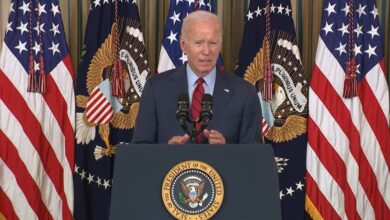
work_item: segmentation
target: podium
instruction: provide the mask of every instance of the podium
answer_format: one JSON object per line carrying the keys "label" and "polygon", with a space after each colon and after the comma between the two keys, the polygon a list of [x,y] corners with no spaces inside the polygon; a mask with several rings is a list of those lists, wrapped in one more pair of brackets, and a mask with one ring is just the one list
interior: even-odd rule
{"label": "podium", "polygon": [[172,167],[184,161],[201,161],[210,165],[219,173],[224,185],[224,197],[219,210],[211,219],[237,220],[274,219],[281,219],[278,178],[272,146],[268,145],[253,144],[243,145],[238,144],[226,145],[208,145],[190,144],[184,145],[152,144],[135,144],[131,145],[118,145],[115,163],[110,212],[110,219],[162,219],[175,219],[165,208],[162,196],[162,187],[164,179]]}

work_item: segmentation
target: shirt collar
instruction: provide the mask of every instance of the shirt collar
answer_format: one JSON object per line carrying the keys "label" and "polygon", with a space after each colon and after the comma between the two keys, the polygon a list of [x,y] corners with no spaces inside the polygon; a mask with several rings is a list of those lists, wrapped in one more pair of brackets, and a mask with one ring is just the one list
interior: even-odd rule
{"label": "shirt collar", "polygon": [[[206,92],[207,93],[212,94],[215,83],[216,77],[216,68],[214,67],[207,75],[202,78],[205,80],[206,87],[210,88],[210,91]],[[198,77],[193,71],[188,64],[186,65],[187,75],[188,87],[190,88],[196,85],[196,81],[198,78]]]}

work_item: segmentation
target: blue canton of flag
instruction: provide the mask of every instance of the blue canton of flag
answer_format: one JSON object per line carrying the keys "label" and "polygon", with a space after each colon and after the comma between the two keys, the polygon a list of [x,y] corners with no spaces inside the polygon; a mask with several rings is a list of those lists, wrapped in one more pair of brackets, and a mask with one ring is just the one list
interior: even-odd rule
{"label": "blue canton of flag", "polygon": [[[383,43],[383,34],[380,26],[378,12],[374,0],[326,0],[323,4],[322,20],[315,62],[309,92],[309,108],[306,189],[306,208],[311,217],[315,219],[390,219],[390,132],[389,90],[384,66]],[[348,80],[356,77],[356,94],[351,97],[345,96],[344,91],[348,84]],[[355,69],[350,61],[347,68],[346,61],[354,60]],[[356,71],[347,71],[352,69]]]}
{"label": "blue canton of flag", "polygon": [[[378,63],[383,59],[383,47],[379,45],[383,45],[382,39],[380,33],[381,33],[378,15],[378,11],[374,6],[358,1],[354,1],[356,13],[353,26],[354,40],[353,48],[357,62],[357,78],[358,82]],[[341,66],[344,66],[348,58],[348,29],[349,25],[348,16],[347,16],[349,12],[348,1],[338,0],[340,1],[325,1],[323,6],[326,6],[324,10],[324,15],[322,20],[320,36],[329,49],[339,62]],[[375,18],[373,19],[368,19],[369,14]],[[338,10],[342,11],[336,14],[336,10]],[[335,35],[337,36],[337,40],[335,40]]]}
{"label": "blue canton of flag", "polygon": [[[305,219],[304,200],[305,192],[304,188],[305,180],[305,162],[307,138],[306,130],[307,116],[307,100],[308,84],[305,78],[296,38],[291,7],[289,0],[271,0],[267,7],[266,1],[251,1],[246,17],[243,39],[235,73],[251,83],[257,87],[263,115],[262,133],[266,143],[272,143],[275,155],[275,160],[279,173],[280,195],[283,219]],[[267,8],[270,13],[269,33],[270,39],[270,53],[269,57],[273,79],[273,88],[272,99],[268,102],[263,100],[261,90],[264,79],[264,67],[267,54],[263,40],[266,34],[266,16]]]}
{"label": "blue canton of flag", "polygon": [[[63,25],[58,0],[12,0],[10,12],[0,57],[0,214],[0,219],[3,215],[8,219],[73,219],[73,194],[75,103],[73,79],[73,71],[65,38]],[[30,79],[39,79],[41,90],[32,92],[29,88]]]}
{"label": "blue canton of flag", "polygon": [[[74,184],[75,194],[75,210],[74,215],[76,219],[108,219],[109,213],[114,161],[117,145],[123,143],[131,143],[133,129],[138,110],[139,102],[146,80],[149,75],[149,70],[143,36],[140,26],[139,13],[135,1],[105,0],[92,0],[90,7],[82,59],[78,71],[76,94],[76,143],[76,158]],[[123,99],[112,95],[112,80],[114,62],[119,61],[121,71],[117,71],[119,76],[124,79],[125,94]],[[117,17],[115,3],[118,7]]]}
{"label": "blue canton of flag", "polygon": [[[54,16],[54,14],[60,14],[58,7],[55,2],[50,5],[48,0],[46,4],[42,4],[46,1],[42,1],[37,3],[34,0],[34,8],[37,7],[37,12],[40,16],[39,27],[37,25],[37,16],[33,13],[31,24],[33,25],[32,30],[32,47],[36,65],[39,61],[40,50],[42,48],[45,62],[45,72],[50,72],[63,58],[69,54],[66,42],[62,31],[63,27],[62,21],[60,16]],[[30,3],[27,1],[12,1],[12,10],[9,18],[9,22],[6,29],[6,33],[10,33],[5,35],[5,42],[14,53],[25,69],[28,73],[28,58],[30,47],[29,17],[30,11]],[[48,43],[40,47],[38,33],[41,32],[42,44]],[[53,18],[49,16],[47,10],[51,7],[53,12]],[[15,13],[14,7],[17,11],[17,13]],[[54,10],[52,5],[55,5]]]}
{"label": "blue canton of flag", "polygon": [[[171,0],[166,24],[164,34],[160,55],[158,67],[158,73],[160,73],[177,67],[184,64],[187,60],[187,56],[183,53],[180,47],[180,39],[182,23],[184,18],[190,13],[196,10],[214,11],[213,4],[212,0]],[[221,56],[218,60],[217,65],[222,69],[222,61]]]}

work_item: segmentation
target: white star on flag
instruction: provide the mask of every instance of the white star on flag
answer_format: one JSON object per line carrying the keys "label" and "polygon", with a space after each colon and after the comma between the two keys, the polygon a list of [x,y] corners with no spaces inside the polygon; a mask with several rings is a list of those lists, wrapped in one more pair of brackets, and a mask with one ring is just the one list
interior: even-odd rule
{"label": "white star on flag", "polygon": [[276,13],[281,14],[283,13],[283,11],[284,8],[281,3],[278,8],[277,6],[278,10],[278,12]]}
{"label": "white star on flag", "polygon": [[28,25],[27,21],[26,23],[23,23],[21,20],[20,26],[17,27],[17,29],[21,31],[21,35],[23,35],[24,32],[28,32],[27,25]]}
{"label": "white star on flag", "polygon": [[368,54],[369,58],[373,55],[377,56],[376,55],[375,48],[376,50],[377,46],[373,47],[369,44],[368,46],[369,48],[363,52],[366,52]]}
{"label": "white star on flag", "polygon": [[275,13],[276,5],[275,7],[273,3],[270,8],[271,10],[271,14],[272,12]]}
{"label": "white star on flag", "polygon": [[41,5],[38,1],[38,8],[36,9],[38,12],[38,13],[40,17],[42,13],[47,13],[45,9],[46,4]]}
{"label": "white star on flag", "polygon": [[373,37],[376,36],[380,36],[378,32],[379,26],[375,28],[373,27],[375,26],[371,25],[371,30],[367,32],[370,34],[371,34],[371,39],[375,38]]}
{"label": "white star on flag", "polygon": [[23,16],[27,11],[30,12],[30,11],[29,7],[30,3],[27,3],[23,2],[23,5],[20,7],[18,8],[23,11]]}
{"label": "white star on flag", "polygon": [[328,12],[328,16],[329,16],[333,13],[336,13],[335,8],[336,4],[331,5],[330,3],[329,3],[327,8],[324,10]]}
{"label": "white star on flag", "polygon": [[305,186],[300,182],[298,183],[296,183],[296,187],[297,185],[296,190],[303,190],[303,186]]}
{"label": "white star on flag", "polygon": [[180,13],[176,14],[176,12],[174,12],[173,16],[170,17],[170,18],[173,22],[174,25],[176,22],[176,21],[180,22],[181,21],[180,18]]}
{"label": "white star on flag", "polygon": [[15,12],[13,7],[14,5],[13,1],[10,5],[10,10],[9,8],[10,13]]}
{"label": "white star on flag", "polygon": [[344,36],[344,34],[348,34],[348,29],[349,25],[350,24],[346,25],[343,23],[342,22],[342,27],[338,29],[341,33],[342,31],[342,36]]}
{"label": "white star on flag", "polygon": [[94,0],[93,4],[94,4],[95,7],[100,6],[100,0]]}
{"label": "white star on flag", "polygon": [[287,187],[287,193],[285,194],[289,194],[291,197],[292,195],[295,191],[291,188],[293,187],[289,187],[288,189]]}
{"label": "white star on flag", "polygon": [[360,55],[358,54],[362,54],[361,49],[362,45],[358,46],[357,45],[356,43],[354,47],[354,52],[355,56]]}
{"label": "white star on flag", "polygon": [[281,201],[282,199],[285,195],[285,193],[284,195],[282,189],[279,194],[280,198]]}
{"label": "white star on flag", "polygon": [[375,20],[378,15],[379,15],[378,10],[375,5],[373,9],[370,13],[374,16],[374,18]]}
{"label": "white star on flag", "polygon": [[345,7],[341,10],[345,12],[345,16],[347,16],[350,11],[348,3],[345,3]]}
{"label": "white star on flag", "polygon": [[353,31],[356,32],[357,39],[359,36],[359,35],[363,35],[363,30],[362,32],[363,25],[360,25],[358,24],[356,29]]}
{"label": "white star on flag", "polygon": [[109,186],[110,188],[109,180],[104,180],[104,181],[103,185],[106,190]]}
{"label": "white star on flag", "polygon": [[248,12],[247,16],[246,14],[247,18],[248,22],[249,20],[253,19],[253,11],[252,13],[249,9]]}
{"label": "white star on flag", "polygon": [[33,48],[32,48],[34,51],[36,56],[38,54],[40,50],[40,46],[37,42],[36,40],[35,43],[35,44]]}
{"label": "white star on flag", "polygon": [[339,51],[339,54],[341,57],[342,53],[346,53],[346,48],[345,50],[346,44],[342,44],[340,41],[339,46],[339,47],[335,49],[338,51]]}
{"label": "white star on flag", "polygon": [[361,7],[363,6],[360,4],[359,3],[359,8],[355,11],[359,14],[359,18],[364,14],[365,16],[366,14],[365,10],[366,6]]}
{"label": "white star on flag", "polygon": [[176,37],[177,33],[173,33],[171,30],[171,34],[167,37],[170,41],[171,45],[173,42],[173,41],[177,41]]}
{"label": "white star on flag", "polygon": [[34,27],[34,29],[37,33],[38,34],[41,32],[45,32],[45,31],[44,27],[45,23],[43,23],[38,27],[39,26]]}
{"label": "white star on flag", "polygon": [[60,14],[60,12],[58,6],[59,5],[55,5],[52,3],[51,2],[52,6],[52,7],[50,11],[52,12],[54,17],[55,17],[57,13]]}
{"label": "white star on flag", "polygon": [[256,17],[261,16],[261,11],[263,11],[259,8],[261,7],[257,7],[257,10],[255,11],[256,15]]}
{"label": "white star on flag", "polygon": [[289,16],[290,16],[290,12],[293,10],[289,9],[289,8],[288,4],[287,7],[284,9],[286,10],[285,14]]}
{"label": "white star on flag", "polygon": [[56,24],[52,23],[52,29],[51,27],[50,31],[53,32],[54,36],[56,36],[56,34],[60,34],[59,28],[59,24],[55,25]]}
{"label": "white star on flag", "polygon": [[9,22],[8,24],[7,22],[6,29],[6,33],[8,33],[8,31],[13,31],[12,27],[11,27],[13,22]]}
{"label": "white star on flag", "polygon": [[326,35],[330,32],[334,33],[333,32],[332,28],[333,24],[334,23],[330,24],[329,25],[326,21],[326,24],[324,28],[321,29],[323,30],[327,33],[324,35]]}
{"label": "white star on flag", "polygon": [[53,55],[58,52],[59,54],[60,52],[59,47],[59,43],[55,44],[56,43],[52,42],[52,46],[48,48],[48,49],[52,51],[52,55]]}
{"label": "white star on flag", "polygon": [[20,54],[24,51],[27,51],[26,47],[26,43],[28,42],[22,43],[19,39],[19,43],[18,46],[14,47],[19,50],[19,54]]}
{"label": "white star on flag", "polygon": [[182,56],[178,59],[181,60],[183,64],[186,62],[187,62],[187,55],[184,53],[182,53]]}

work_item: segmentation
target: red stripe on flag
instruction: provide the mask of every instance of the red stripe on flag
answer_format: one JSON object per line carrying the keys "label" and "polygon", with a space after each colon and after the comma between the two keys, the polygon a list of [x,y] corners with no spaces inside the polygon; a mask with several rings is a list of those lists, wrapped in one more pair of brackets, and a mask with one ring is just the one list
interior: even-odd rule
{"label": "red stripe on flag", "polygon": [[0,205],[1,203],[0,210],[0,217],[2,213],[2,215],[4,215],[7,220],[18,220],[17,214],[16,213],[13,207],[11,202],[7,196],[0,187]]}
{"label": "red stripe on flag", "polygon": [[95,88],[90,95],[90,98],[94,97],[98,92],[99,94],[99,89],[97,88]]}
{"label": "red stripe on flag", "polygon": [[[100,105],[106,101],[106,99],[103,94],[99,92],[99,93],[90,97],[93,97],[93,101],[92,99],[88,101],[86,111],[87,116],[90,117],[94,114],[95,114],[97,110],[100,106]],[[90,119],[91,121],[93,120],[91,119]]]}
{"label": "red stripe on flag", "polygon": [[33,209],[37,216],[39,216],[43,219],[53,219],[41,197],[40,189],[32,178],[30,174],[22,160],[19,156],[17,149],[15,147],[5,135],[1,129],[0,132],[0,141],[1,145],[0,150],[0,156],[5,163],[14,174],[19,187],[23,192],[31,208]]}
{"label": "red stripe on flag", "polygon": [[369,85],[366,79],[364,77],[358,87],[358,92],[359,98],[362,104],[363,111],[371,128],[373,131],[379,143],[380,147],[388,168],[390,168],[390,131],[388,126],[386,117],[376,98]]}
{"label": "red stripe on flag", "polygon": [[67,160],[73,173],[74,170],[74,150],[75,136],[72,125],[68,117],[68,112],[67,114],[68,107],[66,101],[59,90],[50,74],[46,77],[47,83],[47,88],[49,92],[45,93],[44,98],[52,113],[56,119],[63,134],[65,138],[65,151]]}
{"label": "red stripe on flag", "polygon": [[100,92],[99,89],[96,89],[91,95],[87,103],[87,110],[86,108],[87,113],[92,114],[93,112],[91,113],[89,112],[91,108],[94,109],[96,109],[101,102],[105,100],[104,94]]}
{"label": "red stripe on flag", "polygon": [[314,180],[311,175],[307,172],[306,173],[306,192],[312,202],[323,218],[324,219],[330,219],[334,220],[341,219],[341,218],[334,209],[320,190],[317,186],[316,182]]}
{"label": "red stripe on flag", "polygon": [[66,197],[64,193],[63,180],[64,173],[63,168],[60,163],[57,159],[57,157],[50,144],[44,135],[41,130],[41,126],[36,118],[29,108],[26,102],[13,85],[0,69],[0,81],[2,84],[0,91],[0,95],[3,101],[12,112],[22,126],[25,125],[23,130],[26,135],[29,139],[40,156],[40,158],[45,170],[52,181],[55,187],[57,192],[61,198],[66,208],[67,209],[63,209],[63,216],[71,217],[72,215],[67,203]]}
{"label": "red stripe on flag", "polygon": [[[113,113],[111,108],[109,109],[105,108],[106,112],[104,114],[99,120],[97,123],[100,124],[105,124],[110,122],[113,117]],[[110,106],[110,103],[107,103],[108,106]],[[103,115],[103,112],[102,113]]]}
{"label": "red stripe on flag", "polygon": [[348,183],[347,178],[347,174],[346,167],[343,161],[331,145],[324,136],[321,131],[318,127],[314,122],[310,116],[308,119],[308,128],[313,135],[308,135],[308,141],[312,149],[316,154],[325,168],[337,183],[342,190],[344,194],[344,201],[345,211],[348,219],[361,219],[356,209],[356,199]]}
{"label": "red stripe on flag", "polygon": [[[110,103],[106,101],[105,97],[102,98],[97,104],[95,108],[91,112],[87,114],[87,120],[93,123],[99,123],[96,120],[104,110],[105,109],[110,107]],[[100,110],[96,109],[100,107],[101,108]]]}
{"label": "red stripe on flag", "polygon": [[[47,104],[55,118],[65,138],[65,152],[68,164],[73,174],[74,171],[74,151],[75,135],[70,121],[69,120],[67,111],[68,107],[66,102],[57,87],[53,79],[49,74],[46,78],[46,85],[49,92],[45,93],[44,97]],[[63,219],[72,219],[71,208],[67,202],[63,181],[64,179],[62,174],[59,180],[61,184],[58,187],[56,183],[56,188],[59,193],[62,200],[62,215]]]}
{"label": "red stripe on flag", "polygon": [[74,73],[71,61],[70,54],[69,54],[67,55],[66,55],[62,61],[67,68],[69,72],[69,73],[71,76],[73,81],[75,80],[74,75]]}
{"label": "red stripe on flag", "polygon": [[381,60],[379,63],[381,67],[383,73],[386,79],[386,71],[385,64],[384,60]]}
{"label": "red stripe on flag", "polygon": [[327,108],[349,140],[349,150],[359,165],[359,181],[362,185],[367,196],[374,209],[375,215],[377,217],[385,217],[385,219],[390,219],[390,211],[386,204],[383,197],[378,188],[378,183],[375,175],[360,145],[360,135],[353,123],[350,112],[346,107],[344,103],[322,72],[321,72],[316,64],[314,67],[311,84],[312,88]]}

